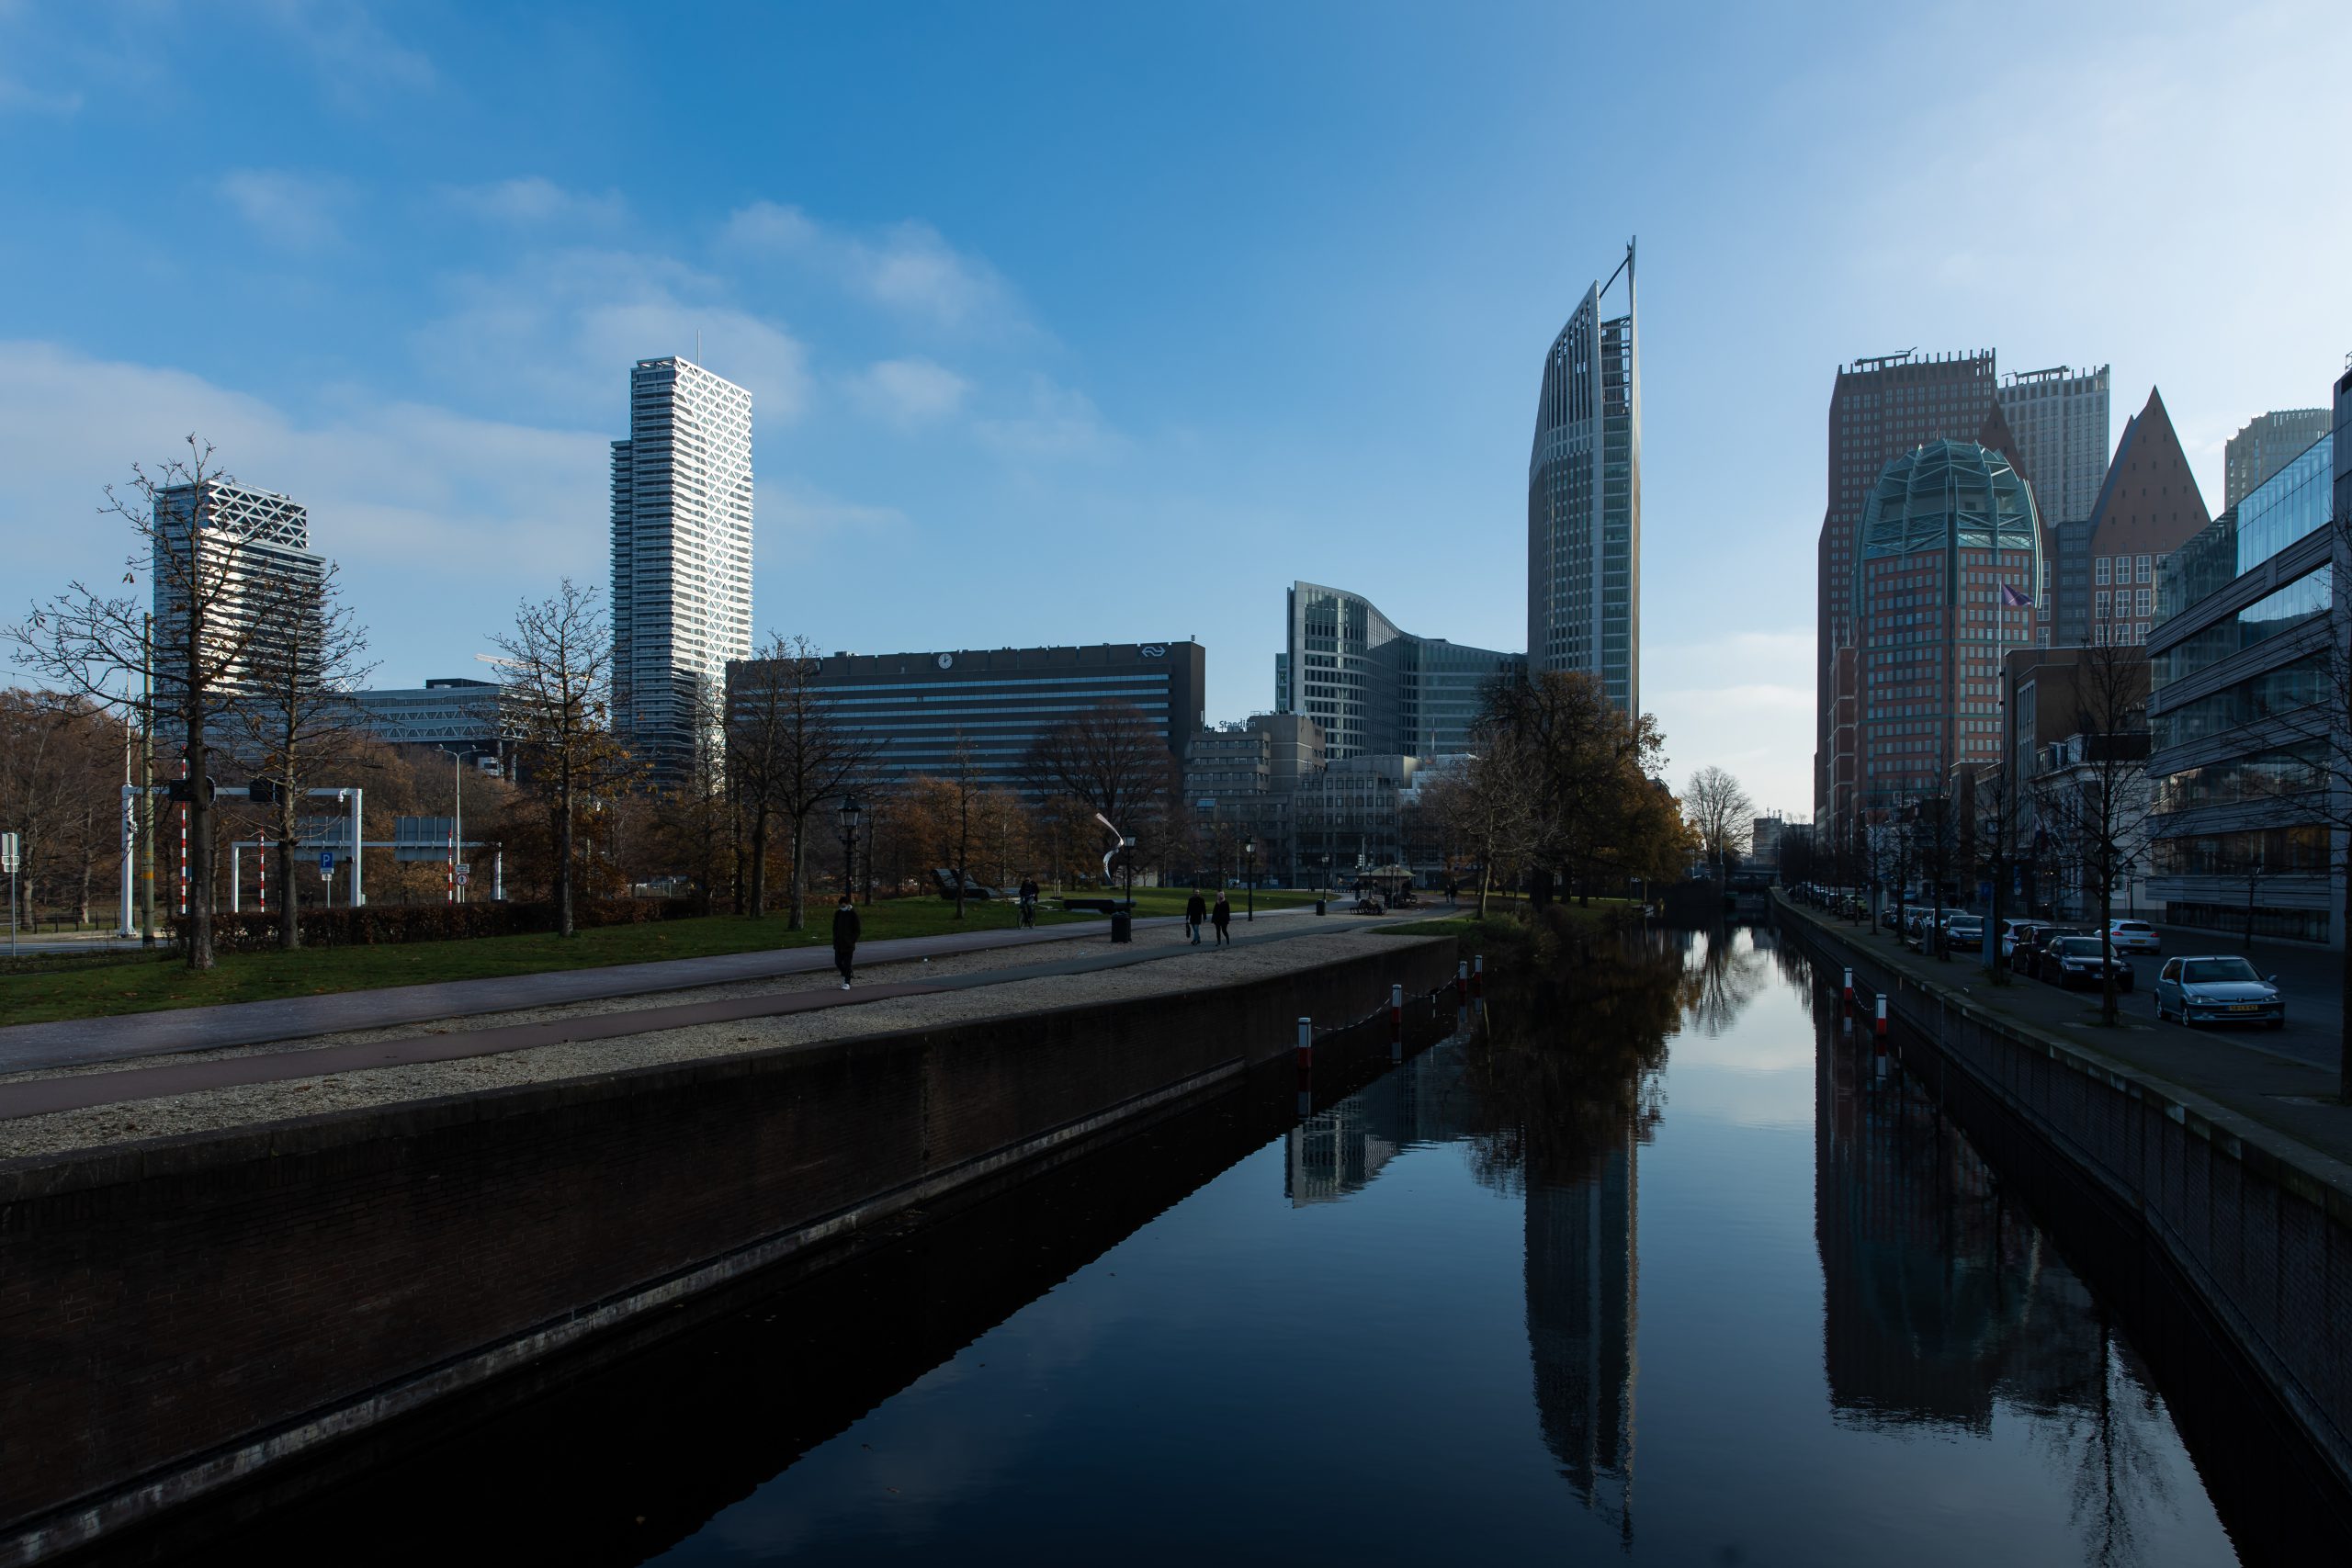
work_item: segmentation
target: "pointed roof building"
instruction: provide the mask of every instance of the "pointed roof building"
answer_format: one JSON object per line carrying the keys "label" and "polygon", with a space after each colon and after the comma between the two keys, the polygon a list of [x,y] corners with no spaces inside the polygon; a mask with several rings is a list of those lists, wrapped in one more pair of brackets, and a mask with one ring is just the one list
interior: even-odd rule
{"label": "pointed roof building", "polygon": [[[2165,558],[2212,520],[2158,390],[2153,389],[2143,408],[2127,423],[2089,518],[2077,539],[2061,539],[2061,591],[2080,596],[2061,621],[2081,628],[2078,641],[2091,646],[2113,641],[2135,646],[2145,641],[2153,610],[2154,570]],[[2080,582],[2074,581],[2075,562],[2070,556],[2081,557]]]}

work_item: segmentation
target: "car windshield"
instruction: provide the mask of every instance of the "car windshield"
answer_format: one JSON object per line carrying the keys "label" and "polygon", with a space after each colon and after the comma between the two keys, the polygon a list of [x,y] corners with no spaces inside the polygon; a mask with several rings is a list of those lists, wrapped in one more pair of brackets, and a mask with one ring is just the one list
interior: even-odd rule
{"label": "car windshield", "polygon": [[2257,982],[2259,976],[2245,959],[2233,957],[2219,957],[2188,961],[2184,964],[2182,976],[2184,983]]}
{"label": "car windshield", "polygon": [[2052,950],[2065,957],[2097,957],[2100,953],[2100,943],[2094,939],[2081,938],[2068,938],[2055,941],[2050,943]]}

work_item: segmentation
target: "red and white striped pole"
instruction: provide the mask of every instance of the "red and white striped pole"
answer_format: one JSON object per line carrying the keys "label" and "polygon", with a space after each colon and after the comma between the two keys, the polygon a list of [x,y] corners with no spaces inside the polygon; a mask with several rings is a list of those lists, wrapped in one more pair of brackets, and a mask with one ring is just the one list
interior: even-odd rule
{"label": "red and white striped pole", "polygon": [[1466,1001],[1469,987],[1469,963],[1465,960],[1458,963],[1455,981],[1458,1005]]}
{"label": "red and white striped pole", "polygon": [[1855,991],[1852,966],[1846,966],[1843,971],[1843,981],[1842,998],[1845,1008],[1850,1012],[1855,1001]]}
{"label": "red and white striped pole", "polygon": [[[180,805],[178,816],[179,840],[177,912],[183,917],[188,915],[188,805],[185,801]],[[184,756],[179,764],[180,778],[184,784],[188,776],[188,763]]]}
{"label": "red and white striped pole", "polygon": [[256,834],[257,852],[257,908],[262,913],[266,914],[266,894],[268,878],[267,846],[266,831]]}
{"label": "red and white striped pole", "polygon": [[1876,998],[1874,1032],[1874,1076],[1883,1080],[1887,1075],[1887,1045],[1888,1031],[1887,998],[1883,990]]}
{"label": "red and white striped pole", "polygon": [[1392,984],[1390,998],[1391,1043],[1391,1063],[1401,1062],[1402,1054],[1404,1001],[1404,988],[1401,983]]}
{"label": "red and white striped pole", "polygon": [[1295,1048],[1298,1115],[1305,1116],[1312,1112],[1313,1023],[1310,1017],[1301,1017],[1296,1020],[1296,1043]]}

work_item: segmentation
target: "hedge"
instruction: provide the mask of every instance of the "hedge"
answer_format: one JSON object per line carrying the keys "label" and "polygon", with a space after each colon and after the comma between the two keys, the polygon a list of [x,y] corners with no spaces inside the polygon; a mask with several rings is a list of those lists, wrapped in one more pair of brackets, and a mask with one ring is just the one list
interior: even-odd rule
{"label": "hedge", "polygon": [[[360,908],[305,908],[300,915],[300,940],[304,946],[385,945],[505,935],[550,932],[558,928],[553,902],[474,902],[466,904],[372,905]],[[697,912],[695,899],[633,897],[575,902],[573,921],[578,929],[648,923],[690,917]],[[211,923],[216,952],[239,952],[276,948],[280,918],[277,911],[217,912]],[[185,917],[174,920],[175,935],[185,942],[187,921]]]}

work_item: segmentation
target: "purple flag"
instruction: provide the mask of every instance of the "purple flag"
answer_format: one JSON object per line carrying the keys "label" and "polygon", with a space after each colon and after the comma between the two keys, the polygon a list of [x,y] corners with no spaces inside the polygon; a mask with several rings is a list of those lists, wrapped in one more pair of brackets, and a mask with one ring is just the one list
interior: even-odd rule
{"label": "purple flag", "polygon": [[2030,603],[2029,597],[2012,585],[2004,583],[2001,588],[2001,602],[2006,608],[2026,608]]}

